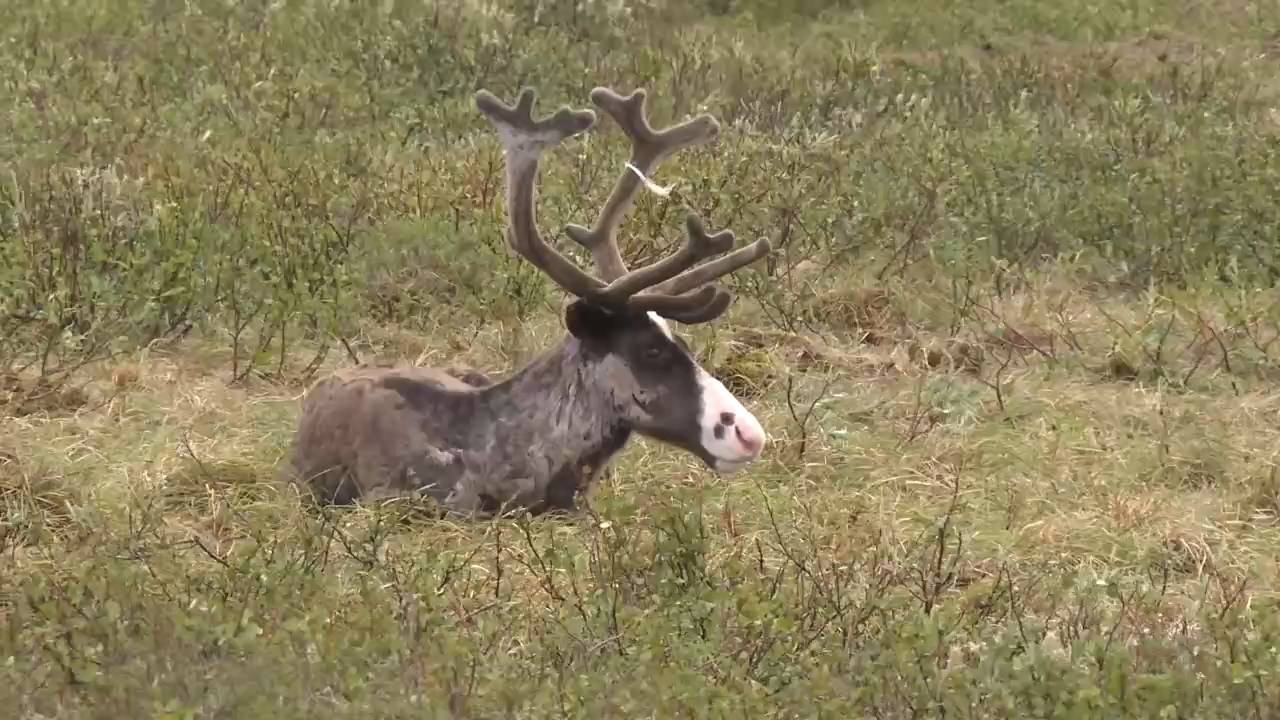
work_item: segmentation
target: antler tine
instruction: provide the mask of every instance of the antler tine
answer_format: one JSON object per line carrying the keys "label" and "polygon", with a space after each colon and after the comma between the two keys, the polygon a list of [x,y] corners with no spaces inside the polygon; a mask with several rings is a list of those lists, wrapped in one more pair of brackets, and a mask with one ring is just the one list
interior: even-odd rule
{"label": "antler tine", "polygon": [[718,296],[726,293],[718,287],[708,285],[689,293],[681,295],[639,295],[632,298],[627,304],[628,310],[635,313],[650,312],[666,317],[683,316],[694,311],[700,310],[713,303],[718,301]]}
{"label": "antler tine", "polygon": [[[639,88],[626,97],[609,88],[597,86],[590,94],[592,102],[603,111],[610,115],[632,142],[631,164],[641,175],[650,176],[660,161],[683,148],[711,141],[719,135],[719,124],[710,114],[704,114],[661,130],[655,130],[648,121],[645,108],[646,92]],[[564,228],[569,237],[591,252],[598,273],[608,282],[616,280],[628,272],[617,245],[616,232],[623,218],[633,203],[642,178],[629,168],[624,169],[590,230],[574,223]]]}
{"label": "antler tine", "polygon": [[714,290],[714,298],[703,306],[688,310],[679,309],[668,312],[663,316],[687,325],[704,323],[715,319],[724,313],[732,303],[733,297],[730,293],[714,286],[707,286]]}
{"label": "antler tine", "polygon": [[729,274],[769,254],[772,249],[769,238],[761,237],[751,244],[738,249],[731,253],[691,269],[651,288],[644,295],[636,296],[633,300],[650,295],[679,295]]}
{"label": "antler tine", "polygon": [[508,153],[518,152],[538,154],[542,149],[556,145],[568,138],[582,133],[591,128],[597,119],[594,111],[588,109],[576,110],[563,106],[552,115],[541,120],[534,120],[532,116],[533,107],[536,101],[536,90],[526,86],[519,91],[515,106],[507,105],[486,89],[479,89],[475,95],[476,108],[493,122],[498,129],[504,148]]}
{"label": "antler tine", "polygon": [[608,293],[617,286],[627,290],[648,288],[648,290],[629,295],[624,302],[632,312],[650,311],[687,324],[706,322],[722,314],[733,300],[729,293],[709,283],[759,259],[772,250],[766,237],[717,259],[695,267],[697,261],[726,251],[733,245],[734,233],[727,229],[708,236],[699,216],[691,212],[686,219],[688,238],[680,252],[653,265],[633,271],[610,285],[602,294]]}
{"label": "antler tine", "polygon": [[641,291],[669,280],[686,271],[700,261],[726,252],[733,247],[735,236],[732,230],[725,229],[713,234],[708,234],[701,218],[697,214],[689,213],[686,219],[686,238],[679,251],[654,263],[629,272],[612,282],[598,294],[596,299],[602,302],[619,303]]}
{"label": "antler tine", "polygon": [[532,88],[522,88],[513,107],[504,103],[487,90],[481,89],[475,95],[476,108],[495,126],[504,149],[507,174],[507,210],[508,218],[507,241],[515,251],[544,272],[566,291],[580,297],[592,296],[604,287],[605,283],[587,274],[543,240],[537,228],[534,201],[539,159],[543,151],[587,130],[596,122],[596,114],[590,110],[572,110],[564,106],[550,116],[536,121],[532,115],[536,94]]}

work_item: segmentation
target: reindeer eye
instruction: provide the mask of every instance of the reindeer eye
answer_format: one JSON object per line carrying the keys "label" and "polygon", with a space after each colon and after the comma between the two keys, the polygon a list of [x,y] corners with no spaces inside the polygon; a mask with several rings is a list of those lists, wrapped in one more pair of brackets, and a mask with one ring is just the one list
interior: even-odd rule
{"label": "reindeer eye", "polygon": [[663,355],[663,348],[659,346],[650,346],[644,350],[644,358],[651,360],[655,360],[659,358]]}

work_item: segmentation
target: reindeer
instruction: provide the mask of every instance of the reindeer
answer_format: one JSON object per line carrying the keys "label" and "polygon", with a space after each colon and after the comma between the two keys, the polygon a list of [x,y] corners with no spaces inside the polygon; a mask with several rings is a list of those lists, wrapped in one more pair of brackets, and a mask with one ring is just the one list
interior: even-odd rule
{"label": "reindeer", "polygon": [[671,331],[668,320],[689,324],[711,322],[729,307],[733,296],[712,282],[767,255],[772,250],[766,237],[732,252],[736,235],[727,229],[709,235],[696,212],[686,216],[686,238],[677,252],[649,265],[629,271],[618,248],[616,233],[640,186],[662,160],[681,149],[711,141],[719,135],[719,123],[706,113],[658,131],[647,120],[644,90],[624,96],[601,86],[590,93],[593,104],[612,118],[630,140],[633,154],[591,228],[569,224],[565,234],[591,253],[597,275],[588,274],[542,239],[535,218],[535,189],[541,153],[591,128],[598,118],[593,110],[562,107],[551,116],[534,120],[535,91],[524,87],[511,107],[484,89],[475,94],[476,107],[491,122],[503,147],[506,170],[507,245],[574,297],[564,308],[565,335],[560,342],[503,381],[433,368],[359,366],[320,380],[305,394],[289,461],[293,477],[324,504],[348,504],[358,499],[423,493],[435,499],[447,513],[490,515],[504,511],[578,513],[577,501],[635,432],[687,451],[718,473],[733,473],[759,458],[768,438],[760,423],[722,384],[697,363],[685,341]]}

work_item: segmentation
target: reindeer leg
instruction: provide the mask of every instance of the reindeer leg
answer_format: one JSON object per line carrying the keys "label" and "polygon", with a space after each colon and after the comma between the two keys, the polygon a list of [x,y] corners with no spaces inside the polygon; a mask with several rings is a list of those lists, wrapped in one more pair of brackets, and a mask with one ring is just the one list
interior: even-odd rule
{"label": "reindeer leg", "polygon": [[545,487],[544,496],[536,506],[533,514],[553,513],[576,514],[580,512],[577,506],[576,498],[583,478],[580,467],[575,464],[568,464],[558,470]]}

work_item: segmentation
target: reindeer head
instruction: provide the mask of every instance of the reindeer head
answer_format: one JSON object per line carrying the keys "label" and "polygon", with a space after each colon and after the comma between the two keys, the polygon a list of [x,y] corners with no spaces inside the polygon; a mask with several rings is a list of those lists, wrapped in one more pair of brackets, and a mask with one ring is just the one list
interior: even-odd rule
{"label": "reindeer head", "polygon": [[638,432],[689,451],[719,472],[732,472],[759,457],[767,438],[758,420],[717,380],[697,363],[685,342],[672,332],[666,320],[692,324],[713,321],[729,307],[733,297],[713,281],[767,255],[771,249],[765,237],[730,253],[736,238],[730,229],[708,235],[697,213],[687,215],[685,241],[678,251],[652,264],[628,271],[615,236],[640,184],[663,159],[682,148],[707,142],[718,136],[719,124],[708,114],[662,130],[652,129],[645,115],[645,94],[641,89],[625,97],[605,87],[591,91],[592,103],[612,117],[632,142],[631,168],[624,169],[592,228],[568,224],[565,234],[591,252],[597,273],[590,276],[542,239],[537,227],[533,200],[541,152],[591,128],[597,119],[594,111],[563,108],[541,120],[533,119],[534,90],[525,87],[512,107],[483,89],[476,94],[476,106],[493,123],[503,144],[507,171],[507,241],[513,249],[577,299],[566,307],[565,324],[610,394],[621,417]]}

